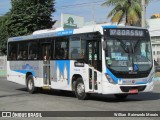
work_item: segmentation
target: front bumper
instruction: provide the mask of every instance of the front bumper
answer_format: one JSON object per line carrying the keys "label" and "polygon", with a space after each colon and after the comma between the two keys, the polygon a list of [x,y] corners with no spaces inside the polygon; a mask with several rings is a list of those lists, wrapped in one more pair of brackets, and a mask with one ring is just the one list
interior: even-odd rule
{"label": "front bumper", "polygon": [[126,93],[130,94],[130,92],[128,92],[132,89],[138,89],[138,93],[141,92],[148,92],[152,91],[154,87],[154,83],[153,82],[145,84],[131,85],[126,85],[112,84],[107,82],[103,82],[102,85],[102,94],[121,94]]}

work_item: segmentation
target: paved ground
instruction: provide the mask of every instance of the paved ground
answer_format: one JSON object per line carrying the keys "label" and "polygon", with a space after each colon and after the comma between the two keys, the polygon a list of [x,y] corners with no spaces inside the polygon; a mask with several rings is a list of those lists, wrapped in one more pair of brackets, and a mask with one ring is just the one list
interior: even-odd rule
{"label": "paved ground", "polygon": [[[156,81],[154,91],[151,93],[144,93],[130,96],[125,100],[124,101],[115,99],[114,96],[110,95],[103,96],[101,95],[92,95],[89,100],[82,101],[77,99],[71,92],[53,91],[41,91],[40,93],[34,94],[29,94],[26,90],[25,86],[23,86],[13,83],[9,82],[4,78],[0,78],[0,111],[160,111],[160,81]],[[115,119],[117,120],[124,119],[128,120],[133,120],[136,118],[111,118],[107,117],[109,118],[88,118],[87,119],[88,120],[92,119],[90,120],[104,119],[111,120]],[[135,119],[139,120],[158,120],[158,118],[145,118],[141,117]],[[76,120],[74,118],[64,117],[62,118],[48,118],[53,120],[58,119],[58,120],[63,119],[71,119]],[[84,117],[78,117],[80,118],[76,118],[77,119],[86,119],[86,118]],[[15,118],[20,120],[23,118]],[[0,118],[1,119],[7,120],[5,117],[5,119]]]}

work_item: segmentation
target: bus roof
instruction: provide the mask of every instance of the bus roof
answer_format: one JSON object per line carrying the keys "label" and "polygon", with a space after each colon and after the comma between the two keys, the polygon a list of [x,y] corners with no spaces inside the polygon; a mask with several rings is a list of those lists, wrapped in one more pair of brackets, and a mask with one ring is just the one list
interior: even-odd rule
{"label": "bus roof", "polygon": [[103,24],[98,24],[100,25],[95,25],[85,26],[81,28],[75,29],[62,29],[64,28],[50,29],[40,30],[33,32],[33,34],[25,36],[12,37],[8,39],[8,42],[17,41],[21,41],[34,39],[45,38],[53,37],[68,36],[74,34],[86,33],[97,32],[97,31],[102,32],[103,28],[130,28],[143,29],[145,28],[137,27],[129,26],[119,25]]}

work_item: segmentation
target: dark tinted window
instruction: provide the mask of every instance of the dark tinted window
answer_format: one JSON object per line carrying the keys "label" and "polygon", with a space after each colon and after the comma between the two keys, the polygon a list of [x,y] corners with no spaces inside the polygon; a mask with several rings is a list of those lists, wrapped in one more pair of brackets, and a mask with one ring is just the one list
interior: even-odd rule
{"label": "dark tinted window", "polygon": [[66,37],[60,37],[62,38],[58,38],[55,42],[55,59],[68,59],[68,38]]}
{"label": "dark tinted window", "polygon": [[28,47],[28,59],[31,60],[37,60],[38,56],[38,41],[31,41],[33,42],[29,42]]}
{"label": "dark tinted window", "polygon": [[27,42],[19,42],[18,47],[18,52],[17,59],[20,60],[24,59],[25,61],[28,57],[28,46]]}
{"label": "dark tinted window", "polygon": [[84,59],[85,58],[86,48],[86,42],[83,38],[83,37],[76,35],[78,36],[74,36],[70,37],[70,59]]}
{"label": "dark tinted window", "polygon": [[8,43],[8,60],[16,60],[17,56],[17,43],[10,42],[12,43]]}

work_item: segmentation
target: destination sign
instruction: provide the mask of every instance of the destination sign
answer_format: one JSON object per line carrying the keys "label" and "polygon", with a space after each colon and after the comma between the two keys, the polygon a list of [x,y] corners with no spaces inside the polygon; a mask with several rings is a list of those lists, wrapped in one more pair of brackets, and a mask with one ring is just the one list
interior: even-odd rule
{"label": "destination sign", "polygon": [[112,36],[129,36],[142,37],[145,35],[144,32],[144,30],[130,30],[126,29],[128,30],[124,29],[110,29],[109,34]]}
{"label": "destination sign", "polygon": [[120,37],[148,37],[149,36],[149,32],[145,29],[141,29],[129,28],[104,28],[104,35],[108,36],[112,36],[115,37],[113,36],[117,37],[115,36]]}

